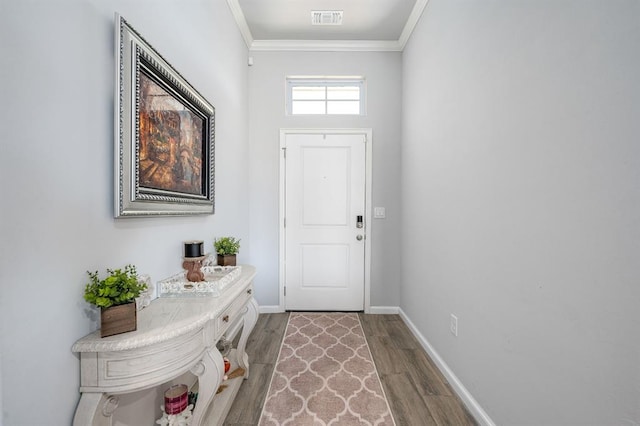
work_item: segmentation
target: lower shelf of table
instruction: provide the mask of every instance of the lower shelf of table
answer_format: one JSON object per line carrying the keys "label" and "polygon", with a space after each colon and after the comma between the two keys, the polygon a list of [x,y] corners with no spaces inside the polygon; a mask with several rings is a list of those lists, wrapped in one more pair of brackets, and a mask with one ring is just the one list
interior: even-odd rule
{"label": "lower shelf of table", "polygon": [[[244,380],[246,374],[245,370],[245,375],[223,381],[220,386],[224,386],[223,390],[215,395],[207,410],[202,422],[202,426],[217,426],[222,425]],[[232,349],[227,358],[231,361],[231,366],[228,373],[232,372],[239,367],[237,360],[238,355],[236,349]],[[181,380],[188,385],[191,392],[199,392],[199,384],[196,376],[190,375],[192,379],[191,383],[183,377]]]}
{"label": "lower shelf of table", "polygon": [[223,391],[215,396],[204,417],[203,426],[217,426],[222,425],[230,409],[244,379],[243,377],[237,377],[239,378],[230,379],[222,383],[228,385]]}

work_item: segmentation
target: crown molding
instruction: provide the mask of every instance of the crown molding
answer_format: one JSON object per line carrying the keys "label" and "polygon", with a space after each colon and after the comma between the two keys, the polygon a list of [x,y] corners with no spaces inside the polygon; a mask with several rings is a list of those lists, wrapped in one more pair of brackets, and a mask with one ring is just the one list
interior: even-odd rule
{"label": "crown molding", "polygon": [[401,51],[402,49],[398,42],[394,41],[341,40],[254,40],[250,47],[250,51]]}
{"label": "crown molding", "polygon": [[247,47],[250,49],[252,44],[254,40],[250,30],[247,24],[246,19],[239,4],[238,0],[227,0],[227,3],[230,9]]}
{"label": "crown molding", "polygon": [[398,43],[401,47],[400,51],[404,49],[411,35],[424,11],[429,1],[430,0],[416,0],[416,2],[401,34],[398,40]]}
{"label": "crown molding", "polygon": [[427,5],[429,0],[417,0],[398,40],[275,40],[254,40],[243,13],[238,0],[226,0],[249,51],[403,51],[412,33]]}

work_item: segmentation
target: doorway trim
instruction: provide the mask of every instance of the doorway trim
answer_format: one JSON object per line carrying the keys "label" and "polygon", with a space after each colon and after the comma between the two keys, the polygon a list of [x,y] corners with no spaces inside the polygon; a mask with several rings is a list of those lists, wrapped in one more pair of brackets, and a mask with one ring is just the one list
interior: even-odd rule
{"label": "doorway trim", "polygon": [[280,146],[279,161],[280,165],[279,212],[279,308],[280,312],[285,312],[285,297],[284,293],[285,267],[284,261],[285,257],[285,209],[285,150],[286,136],[292,134],[331,134],[346,135],[361,134],[366,137],[365,150],[365,239],[364,278],[364,313],[370,313],[370,284],[371,260],[372,213],[372,128],[280,128]]}

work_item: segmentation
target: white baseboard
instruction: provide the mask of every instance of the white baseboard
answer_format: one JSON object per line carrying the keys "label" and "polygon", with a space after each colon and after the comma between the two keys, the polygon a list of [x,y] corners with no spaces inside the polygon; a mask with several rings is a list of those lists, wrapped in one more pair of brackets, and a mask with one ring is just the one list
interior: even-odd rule
{"label": "white baseboard", "polygon": [[278,305],[260,305],[259,308],[259,313],[263,314],[272,313],[281,313],[285,311]]}
{"label": "white baseboard", "polygon": [[396,306],[371,306],[369,309],[369,314],[399,314],[400,309]]}
{"label": "white baseboard", "polygon": [[471,414],[481,426],[494,426],[496,425],[475,399],[435,350],[424,336],[418,330],[403,310],[399,308],[399,314],[405,323],[443,374],[449,382],[453,389],[463,402]]}

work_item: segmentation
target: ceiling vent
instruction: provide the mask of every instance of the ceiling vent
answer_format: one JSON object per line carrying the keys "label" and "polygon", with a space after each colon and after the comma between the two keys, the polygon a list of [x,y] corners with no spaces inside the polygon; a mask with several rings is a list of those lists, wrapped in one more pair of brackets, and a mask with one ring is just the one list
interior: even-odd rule
{"label": "ceiling vent", "polygon": [[312,21],[312,25],[342,25],[343,11],[311,11]]}

